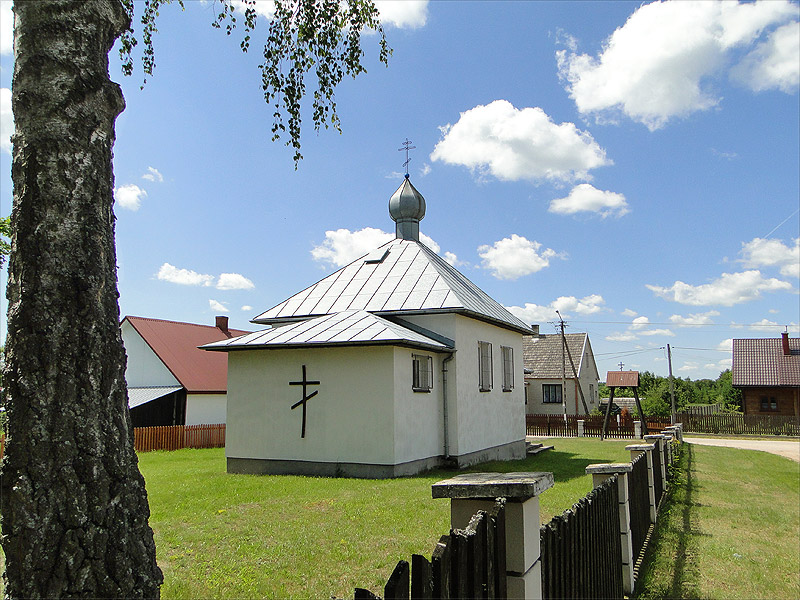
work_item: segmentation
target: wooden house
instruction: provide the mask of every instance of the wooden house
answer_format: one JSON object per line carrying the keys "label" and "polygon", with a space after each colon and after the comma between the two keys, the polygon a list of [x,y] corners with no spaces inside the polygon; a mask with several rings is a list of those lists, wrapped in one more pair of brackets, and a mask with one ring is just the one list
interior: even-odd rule
{"label": "wooden house", "polygon": [[790,338],[788,333],[783,333],[780,339],[773,338],[753,339],[733,339],[732,381],[733,386],[743,391],[743,409],[745,414],[777,415],[800,416],[800,338]]}

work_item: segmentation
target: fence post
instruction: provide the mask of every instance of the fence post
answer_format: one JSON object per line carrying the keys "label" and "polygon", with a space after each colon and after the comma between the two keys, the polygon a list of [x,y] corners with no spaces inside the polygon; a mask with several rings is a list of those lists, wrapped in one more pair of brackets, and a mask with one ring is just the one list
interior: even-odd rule
{"label": "fence post", "polygon": [[505,521],[507,598],[542,599],[542,567],[540,557],[540,517],[538,496],[554,484],[553,474],[546,472],[527,472],[522,473],[472,473],[459,475],[447,480],[440,481],[432,485],[432,498],[451,498],[451,528],[463,529],[478,510],[491,510],[497,498],[506,498]]}
{"label": "fence post", "polygon": [[584,423],[584,419],[578,419],[577,422],[577,436],[580,437],[585,437]]}
{"label": "fence post", "polygon": [[641,421],[635,419],[634,424],[634,435],[635,439],[641,439],[642,435]]}
{"label": "fence post", "polygon": [[652,451],[656,447],[652,444],[636,444],[626,446],[625,449],[631,451],[631,463],[641,454],[646,454],[648,473],[648,487],[650,507],[650,522],[655,524],[657,516],[657,508],[655,494],[654,467]]}
{"label": "fence post", "polygon": [[[666,436],[659,434],[653,434],[644,436],[646,443],[650,443],[658,446],[659,450],[659,455],[661,459],[659,467],[661,471],[663,485],[666,486],[667,464]],[[656,468],[655,464],[653,468]]]}
{"label": "fence post", "polygon": [[635,578],[634,570],[635,558],[633,554],[633,545],[631,531],[628,473],[632,471],[632,463],[616,463],[614,464],[594,464],[587,466],[585,470],[587,474],[591,474],[593,479],[593,487],[597,487],[612,476],[617,475],[617,480],[619,504],[619,514],[622,564],[624,592],[629,595],[633,593]]}

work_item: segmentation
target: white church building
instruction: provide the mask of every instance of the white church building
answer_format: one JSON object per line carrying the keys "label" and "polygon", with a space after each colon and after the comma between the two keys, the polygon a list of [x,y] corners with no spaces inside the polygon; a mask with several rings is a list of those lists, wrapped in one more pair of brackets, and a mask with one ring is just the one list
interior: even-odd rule
{"label": "white church building", "polygon": [[523,336],[533,331],[419,240],[419,221],[425,216],[425,201],[407,177],[389,201],[390,216],[396,223],[396,238],[254,318],[254,323],[272,326],[265,330],[205,345],[203,349],[228,352],[228,382],[226,452],[228,473],[293,474],[379,478],[408,475],[439,466],[463,466],[496,459],[516,459],[525,457],[525,420]]}

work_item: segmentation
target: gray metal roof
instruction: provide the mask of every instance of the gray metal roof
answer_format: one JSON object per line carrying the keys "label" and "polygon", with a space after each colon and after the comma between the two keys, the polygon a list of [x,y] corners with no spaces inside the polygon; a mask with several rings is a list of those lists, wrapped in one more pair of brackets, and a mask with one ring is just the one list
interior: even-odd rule
{"label": "gray metal roof", "polygon": [[128,387],[128,400],[129,408],[134,408],[152,401],[179,390],[184,389],[180,386],[150,386],[146,387]]}
{"label": "gray metal roof", "polygon": [[335,272],[318,282],[254,318],[252,322],[264,324],[286,322],[348,310],[361,310],[382,315],[423,314],[433,312],[457,312],[523,333],[531,333],[529,326],[513,315],[479,288],[456,269],[422,243],[411,240],[395,239]]}
{"label": "gray metal roof", "polygon": [[349,345],[402,345],[436,351],[449,351],[449,347],[442,343],[378,316],[362,310],[345,310],[345,311],[306,320],[205,345],[202,349],[223,351],[239,349],[287,347],[319,347]]}

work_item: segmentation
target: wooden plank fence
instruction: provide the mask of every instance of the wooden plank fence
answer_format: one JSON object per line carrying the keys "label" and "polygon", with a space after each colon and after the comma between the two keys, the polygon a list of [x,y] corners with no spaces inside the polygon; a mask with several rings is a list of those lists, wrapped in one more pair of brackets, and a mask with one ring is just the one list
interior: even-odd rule
{"label": "wooden plank fence", "polygon": [[651,523],[650,512],[648,468],[646,455],[641,453],[632,463],[632,470],[629,476],[629,508],[633,556],[638,558],[642,553]]}
{"label": "wooden plank fence", "polygon": [[210,425],[172,426],[166,426],[134,428],[134,444],[136,451],[141,452],[157,450],[176,450],[184,448],[208,448],[225,447],[226,424],[208,424]]}
{"label": "wooden plank fence", "polygon": [[800,436],[800,417],[793,416],[773,415],[710,414],[699,414],[687,412],[682,412],[677,415],[678,420],[684,424],[684,432],[693,433],[709,433],[735,435],[740,434],[763,435],[779,435]]}
{"label": "wooden plank fence", "polygon": [[[600,437],[602,431],[603,415],[565,415],[535,414],[526,414],[526,434],[531,436],[550,437],[578,437],[578,420],[584,420],[584,436],[589,437]],[[620,418],[619,423],[615,417],[609,419],[607,437],[614,438],[634,438],[634,421],[632,417]],[[660,431],[672,424],[669,418],[647,417],[647,427],[649,432]]]}
{"label": "wooden plank fence", "polygon": [[542,590],[544,599],[569,598],[624,598],[617,476],[615,475],[595,488],[571,508],[539,528],[542,566]]}

